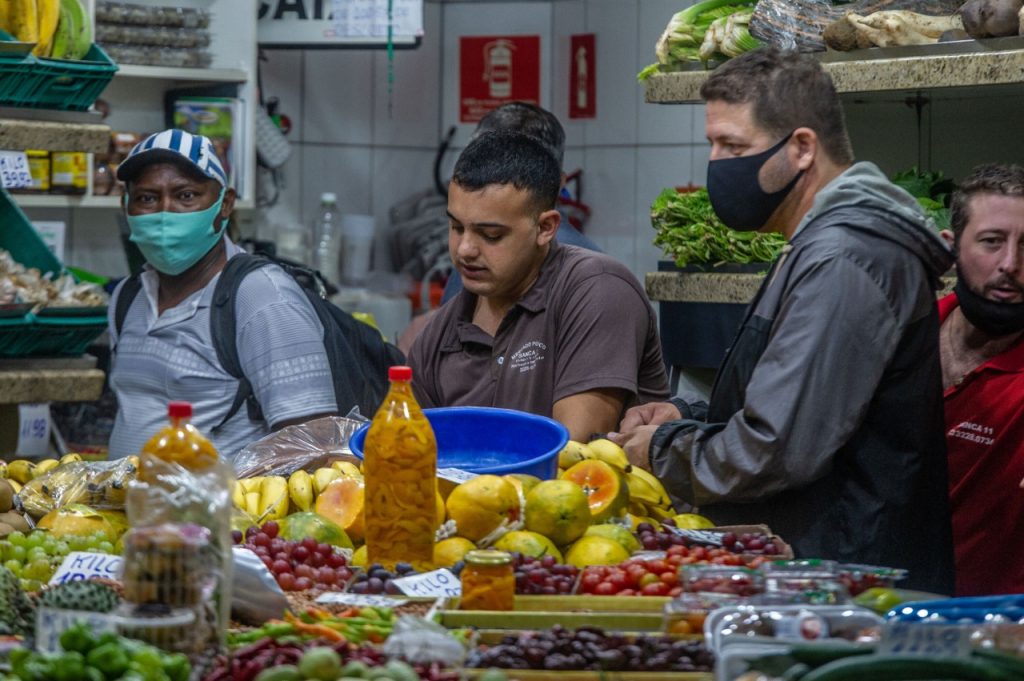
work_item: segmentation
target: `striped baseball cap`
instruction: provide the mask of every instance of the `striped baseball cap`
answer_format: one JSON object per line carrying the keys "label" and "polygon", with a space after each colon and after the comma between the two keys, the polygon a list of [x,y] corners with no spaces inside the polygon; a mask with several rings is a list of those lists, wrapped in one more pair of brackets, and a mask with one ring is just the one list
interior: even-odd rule
{"label": "striped baseball cap", "polygon": [[155,133],[136,145],[117,169],[116,175],[119,180],[127,182],[134,179],[143,168],[154,163],[167,162],[178,164],[184,163],[195,168],[204,175],[219,182],[223,186],[227,186],[228,179],[211,140],[204,136],[189,133],[180,129],[169,129],[158,133]]}

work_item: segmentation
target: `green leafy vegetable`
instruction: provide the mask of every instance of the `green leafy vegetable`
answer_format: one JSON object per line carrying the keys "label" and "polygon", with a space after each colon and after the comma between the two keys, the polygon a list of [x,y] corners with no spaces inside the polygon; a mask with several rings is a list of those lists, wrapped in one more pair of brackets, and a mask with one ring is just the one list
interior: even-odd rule
{"label": "green leafy vegetable", "polygon": [[653,244],[659,247],[680,266],[691,264],[711,264],[736,263],[743,264],[773,261],[786,243],[783,236],[775,233],[741,232],[731,230],[724,226],[712,209],[706,188],[687,193],[681,193],[673,189],[664,189],[652,204],[652,225],[657,232]]}
{"label": "green leafy vegetable", "polygon": [[950,225],[950,215],[948,207],[950,202],[952,193],[957,187],[951,178],[946,178],[941,171],[921,172],[915,167],[904,171],[897,172],[892,178],[892,182],[904,189],[914,197],[927,215],[932,218],[938,229],[948,229]]}

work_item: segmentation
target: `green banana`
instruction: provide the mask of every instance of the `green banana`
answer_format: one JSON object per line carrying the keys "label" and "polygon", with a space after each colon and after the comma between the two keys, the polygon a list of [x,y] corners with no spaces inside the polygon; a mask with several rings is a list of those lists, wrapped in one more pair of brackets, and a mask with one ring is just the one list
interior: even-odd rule
{"label": "green banana", "polygon": [[74,41],[74,36],[78,31],[77,24],[66,0],[61,0],[59,8],[59,15],[57,27],[53,36],[50,58],[61,59],[68,58]]}

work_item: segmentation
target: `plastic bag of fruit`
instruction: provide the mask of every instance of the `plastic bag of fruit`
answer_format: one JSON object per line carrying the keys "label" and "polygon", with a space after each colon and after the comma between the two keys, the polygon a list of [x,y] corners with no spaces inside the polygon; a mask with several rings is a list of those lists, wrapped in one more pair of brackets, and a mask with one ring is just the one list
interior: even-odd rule
{"label": "plastic bag of fruit", "polygon": [[137,478],[138,466],[137,456],[109,461],[89,462],[83,461],[64,463],[25,483],[18,495],[25,510],[34,517],[38,518],[53,510],[72,504],[83,504],[97,510],[124,510],[128,484]]}
{"label": "plastic bag of fruit", "polygon": [[405,615],[400,617],[383,648],[384,653],[390,658],[401,659],[413,664],[420,663],[425,664],[434,662],[450,667],[461,667],[466,658],[467,652],[464,646],[449,631],[439,624],[420,617]]}
{"label": "plastic bag of fruit", "polygon": [[350,438],[367,420],[350,415],[349,417],[327,417],[284,428],[243,448],[234,458],[233,465],[238,478],[272,475],[287,476],[299,469],[313,470],[322,466],[328,466],[333,460],[348,460],[358,465],[360,461],[352,455],[348,445]]}

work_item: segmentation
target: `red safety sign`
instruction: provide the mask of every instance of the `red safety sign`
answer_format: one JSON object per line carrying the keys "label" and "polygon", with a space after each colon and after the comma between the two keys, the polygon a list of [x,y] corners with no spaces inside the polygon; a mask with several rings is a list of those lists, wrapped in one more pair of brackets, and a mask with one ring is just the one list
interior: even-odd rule
{"label": "red safety sign", "polygon": [[571,36],[570,74],[569,85],[569,118],[574,119],[596,118],[596,101],[595,34],[590,34],[579,34]]}
{"label": "red safety sign", "polygon": [[525,36],[460,37],[460,121],[466,123],[477,122],[490,111],[507,102],[522,101],[539,105],[540,93],[540,37],[536,35]]}

